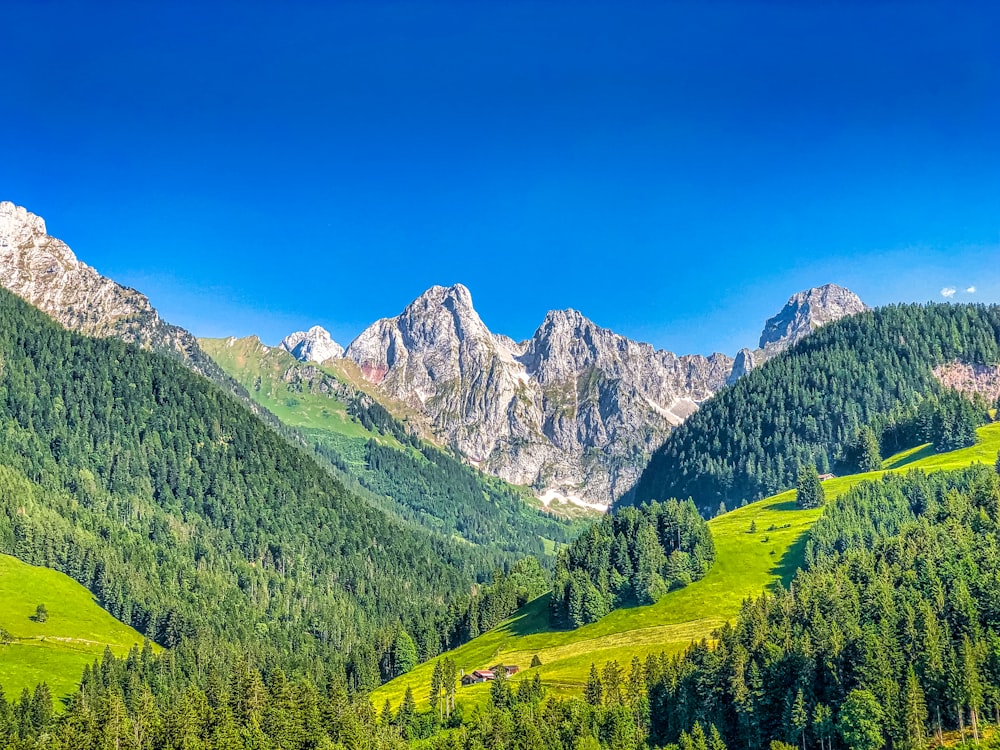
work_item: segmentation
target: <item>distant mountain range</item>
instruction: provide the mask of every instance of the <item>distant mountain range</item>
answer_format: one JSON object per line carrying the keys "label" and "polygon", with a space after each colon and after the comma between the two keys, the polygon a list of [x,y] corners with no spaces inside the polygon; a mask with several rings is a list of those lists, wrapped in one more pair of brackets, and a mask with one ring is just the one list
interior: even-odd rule
{"label": "distant mountain range", "polygon": [[[468,288],[458,285],[428,289],[397,316],[376,321],[344,349],[319,326],[287,336],[281,346],[302,361],[350,360],[390,410],[401,404],[426,418],[428,432],[479,468],[513,483],[530,486],[545,502],[557,498],[599,509],[630,493],[647,460],[671,432],[713,394],[822,325],[867,308],[851,291],[832,284],[794,294],[779,313],[766,322],[757,350],[743,349],[733,357],[723,354],[679,356],[627,338],[599,326],[574,310],[550,311],[530,340],[519,342],[490,331],[476,312]],[[180,358],[196,371],[220,382],[227,378],[189,332],[163,321],[143,294],[114,282],[78,260],[66,244],[48,235],[42,218],[5,201],[0,204],[0,283],[69,328],[92,335],[117,337]]]}

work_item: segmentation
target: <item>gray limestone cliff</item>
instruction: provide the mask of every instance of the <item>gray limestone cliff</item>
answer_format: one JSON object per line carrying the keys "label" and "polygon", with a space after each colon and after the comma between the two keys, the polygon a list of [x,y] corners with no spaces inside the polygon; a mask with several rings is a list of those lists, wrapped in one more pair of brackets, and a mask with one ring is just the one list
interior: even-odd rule
{"label": "gray limestone cliff", "polygon": [[768,320],[761,335],[758,347],[770,356],[790,347],[821,326],[847,316],[869,309],[856,294],[846,288],[833,284],[827,284],[822,286],[799,292],[792,296],[779,313]]}
{"label": "gray limestone cliff", "polygon": [[187,331],[162,320],[147,298],[136,290],[120,285],[79,260],[65,243],[49,235],[42,218],[10,202],[0,202],[0,284],[49,315],[65,327],[92,336],[118,338],[177,358],[196,371],[219,382],[226,379],[220,368],[202,351],[194,337]]}

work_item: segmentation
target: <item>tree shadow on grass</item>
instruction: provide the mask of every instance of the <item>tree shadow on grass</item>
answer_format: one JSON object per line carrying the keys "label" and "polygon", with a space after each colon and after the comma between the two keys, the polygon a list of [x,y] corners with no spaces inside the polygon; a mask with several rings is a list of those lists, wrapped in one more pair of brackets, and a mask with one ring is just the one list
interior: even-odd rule
{"label": "tree shadow on grass", "polygon": [[516,636],[524,636],[553,631],[558,629],[551,626],[549,618],[549,602],[551,598],[551,593],[547,593],[526,604],[503,629]]}
{"label": "tree shadow on grass", "polygon": [[919,450],[892,464],[886,467],[888,469],[897,469],[906,466],[922,459],[928,458],[938,454],[932,444],[927,444]]}
{"label": "tree shadow on grass", "polygon": [[779,576],[779,581],[775,581],[769,588],[773,590],[780,586],[787,589],[800,568],[804,566],[806,544],[808,540],[808,532],[802,532],[786,550],[776,566],[771,569],[771,574]]}
{"label": "tree shadow on grass", "polygon": [[800,510],[797,505],[795,500],[791,499],[783,502],[767,506],[766,510],[785,511],[791,511]]}

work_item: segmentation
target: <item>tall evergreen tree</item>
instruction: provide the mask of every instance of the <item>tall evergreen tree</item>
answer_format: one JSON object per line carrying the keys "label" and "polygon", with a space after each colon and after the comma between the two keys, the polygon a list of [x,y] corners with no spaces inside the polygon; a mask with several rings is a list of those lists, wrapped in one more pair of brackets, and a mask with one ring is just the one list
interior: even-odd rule
{"label": "tall evergreen tree", "polygon": [[796,504],[799,508],[810,509],[822,507],[825,502],[825,492],[815,466],[802,466],[799,471],[796,495]]}

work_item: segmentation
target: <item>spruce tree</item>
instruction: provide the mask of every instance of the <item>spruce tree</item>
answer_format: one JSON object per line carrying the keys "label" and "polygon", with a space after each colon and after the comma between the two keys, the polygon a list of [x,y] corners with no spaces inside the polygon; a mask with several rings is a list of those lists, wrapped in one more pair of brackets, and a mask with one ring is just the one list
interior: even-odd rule
{"label": "spruce tree", "polygon": [[924,693],[917,678],[914,668],[911,663],[908,669],[902,698],[903,706],[903,730],[904,738],[903,750],[923,750],[927,747],[926,732],[926,725],[928,716]]}
{"label": "spruce tree", "polygon": [[407,687],[397,713],[395,720],[395,724],[398,730],[404,739],[410,739],[412,732],[412,723],[416,716],[416,704],[411,687]]}
{"label": "spruce tree", "polygon": [[861,472],[870,472],[880,470],[882,461],[880,450],[879,442],[874,432],[868,425],[862,427],[859,431],[856,447],[858,467]]}
{"label": "spruce tree", "polygon": [[602,705],[603,695],[603,686],[596,665],[592,663],[585,688],[584,695],[585,701],[590,705],[595,707]]}
{"label": "spruce tree", "polygon": [[815,466],[802,466],[799,471],[796,498],[796,505],[803,509],[810,509],[822,507],[825,502],[825,494]]}

